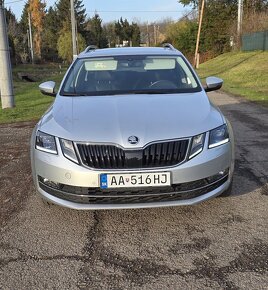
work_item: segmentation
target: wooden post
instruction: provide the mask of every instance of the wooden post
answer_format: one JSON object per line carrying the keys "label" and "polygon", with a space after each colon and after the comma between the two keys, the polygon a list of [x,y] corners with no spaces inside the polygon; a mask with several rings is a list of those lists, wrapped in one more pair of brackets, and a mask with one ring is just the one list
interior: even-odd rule
{"label": "wooden post", "polygon": [[199,50],[199,46],[201,30],[202,24],[203,19],[204,9],[205,0],[202,0],[202,4],[199,18],[199,24],[197,37],[196,46],[194,62],[194,67],[196,68],[197,63],[197,59]]}

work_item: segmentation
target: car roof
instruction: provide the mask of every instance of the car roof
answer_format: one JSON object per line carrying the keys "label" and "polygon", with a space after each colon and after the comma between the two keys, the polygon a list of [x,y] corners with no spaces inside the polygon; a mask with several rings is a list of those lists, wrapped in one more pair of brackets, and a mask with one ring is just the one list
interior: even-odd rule
{"label": "car roof", "polygon": [[94,49],[87,49],[81,53],[78,57],[78,58],[99,57],[117,56],[126,55],[156,55],[167,56],[174,55],[179,56],[177,55],[182,55],[182,53],[175,49],[167,47],[121,47],[120,48],[116,48]]}

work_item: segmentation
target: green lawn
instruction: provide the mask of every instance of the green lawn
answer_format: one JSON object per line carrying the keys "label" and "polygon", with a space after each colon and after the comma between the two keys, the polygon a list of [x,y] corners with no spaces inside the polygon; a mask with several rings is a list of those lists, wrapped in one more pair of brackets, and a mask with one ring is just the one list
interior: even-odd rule
{"label": "green lawn", "polygon": [[[14,68],[13,73],[14,84],[15,100],[16,107],[12,109],[7,109],[3,110],[0,106],[0,123],[8,123],[20,121],[26,121],[38,119],[46,110],[53,101],[53,97],[45,96],[41,94],[38,88],[39,84],[44,81],[50,80],[54,80],[59,85],[63,76],[63,72],[67,69],[65,68],[61,72],[58,66],[52,65],[21,65]],[[36,79],[36,82],[31,82],[21,81],[18,76],[19,72],[26,72],[30,75]]]}
{"label": "green lawn", "polygon": [[200,65],[198,73],[203,81],[208,76],[216,76],[221,77],[224,81],[223,91],[224,90],[235,95],[243,96],[249,100],[265,105],[268,105],[268,51],[257,51],[253,52],[232,52],[221,55]]}

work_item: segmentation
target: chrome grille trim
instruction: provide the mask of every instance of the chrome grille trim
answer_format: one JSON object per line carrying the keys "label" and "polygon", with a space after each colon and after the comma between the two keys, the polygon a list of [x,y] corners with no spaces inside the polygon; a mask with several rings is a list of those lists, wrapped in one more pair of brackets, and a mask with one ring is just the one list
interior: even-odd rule
{"label": "chrome grille trim", "polygon": [[83,142],[76,142],[75,147],[82,165],[93,170],[134,170],[170,168],[171,167],[177,166],[185,161],[187,157],[190,144],[190,137],[181,139],[157,141],[149,143],[142,148],[128,149],[130,148],[124,148],[116,144],[93,143]]}

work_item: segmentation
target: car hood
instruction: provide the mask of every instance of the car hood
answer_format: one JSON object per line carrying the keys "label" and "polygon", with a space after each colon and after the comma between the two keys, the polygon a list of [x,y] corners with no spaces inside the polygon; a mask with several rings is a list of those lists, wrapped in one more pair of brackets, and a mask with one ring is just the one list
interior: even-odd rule
{"label": "car hood", "polygon": [[74,141],[104,143],[115,143],[127,148],[134,147],[128,143],[128,138],[133,135],[138,137],[141,141],[135,147],[142,147],[146,144],[153,141],[189,137],[208,131],[223,124],[223,119],[219,110],[211,104],[204,91],[198,93],[184,94],[132,95],[106,96],[68,97],[58,96],[50,109],[43,117],[39,125],[39,129],[49,134]]}

